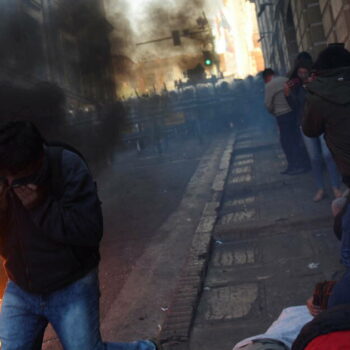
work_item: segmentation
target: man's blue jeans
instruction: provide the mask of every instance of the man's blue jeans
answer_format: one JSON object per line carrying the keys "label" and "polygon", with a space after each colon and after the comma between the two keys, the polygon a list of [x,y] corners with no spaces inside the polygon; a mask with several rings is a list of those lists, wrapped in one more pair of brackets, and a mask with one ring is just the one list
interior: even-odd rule
{"label": "man's blue jeans", "polygon": [[347,207],[344,214],[343,213],[342,222],[342,232],[341,251],[341,259],[344,266],[349,270],[350,270],[350,205],[347,205]]}
{"label": "man's blue jeans", "polygon": [[350,302],[350,270],[348,269],[345,273],[341,280],[336,283],[330,296],[328,302],[328,308],[334,307],[340,305],[349,304]]}
{"label": "man's blue jeans", "polygon": [[148,341],[139,341],[131,343],[102,343],[99,327],[100,323],[99,316],[99,299],[100,295],[99,288],[98,274],[96,270],[67,287],[47,295],[36,295],[25,292],[13,282],[9,281],[5,291],[0,316],[0,338],[2,350],[31,350],[36,339],[43,331],[49,322],[52,324],[65,350],[155,350],[155,345]]}
{"label": "man's blue jeans", "polygon": [[328,307],[331,307],[344,304],[350,304],[350,205],[348,205],[344,214],[342,218],[342,231],[341,254],[342,264],[346,267],[346,271],[344,275],[341,280],[336,283],[333,290],[328,302]]}

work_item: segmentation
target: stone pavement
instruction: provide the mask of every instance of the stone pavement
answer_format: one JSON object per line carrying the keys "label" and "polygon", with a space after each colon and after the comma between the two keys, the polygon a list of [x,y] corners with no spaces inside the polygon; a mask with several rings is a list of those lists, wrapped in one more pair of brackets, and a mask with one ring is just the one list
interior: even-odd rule
{"label": "stone pavement", "polygon": [[229,177],[225,190],[224,198],[214,235],[215,242],[204,287],[191,335],[190,350],[229,350],[239,341],[247,337],[264,332],[285,307],[304,304],[311,295],[316,282],[339,277],[342,271],[339,259],[339,244],[332,233],[332,219],[330,209],[331,197],[319,203],[312,203],[312,197],[315,189],[311,174],[290,177],[280,175],[280,171],[285,168],[285,162],[276,135],[267,134],[258,129],[249,129],[238,135]]}

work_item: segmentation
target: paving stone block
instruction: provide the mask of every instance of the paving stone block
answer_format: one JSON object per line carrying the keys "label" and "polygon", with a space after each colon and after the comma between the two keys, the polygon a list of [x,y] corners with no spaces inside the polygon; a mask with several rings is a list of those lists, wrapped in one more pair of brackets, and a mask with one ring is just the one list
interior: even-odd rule
{"label": "paving stone block", "polygon": [[257,210],[254,208],[250,208],[252,209],[247,209],[227,214],[222,216],[220,220],[220,224],[223,225],[238,223],[245,222],[250,222],[256,219],[257,215]]}
{"label": "paving stone block", "polygon": [[213,231],[214,226],[217,219],[217,216],[205,216],[207,217],[202,217],[197,228],[196,233],[201,232],[205,233],[209,233]]}
{"label": "paving stone block", "polygon": [[237,265],[241,265],[252,264],[256,263],[256,259],[255,252],[254,248],[246,247],[247,248],[227,249],[216,249],[216,250],[212,258],[212,265],[215,267],[232,267]]}
{"label": "paving stone block", "polygon": [[203,294],[203,298],[205,301],[205,319],[209,321],[229,320],[241,318],[245,316],[250,312],[255,301],[257,300],[259,287],[257,283],[248,283],[244,284],[211,289]]}
{"label": "paving stone block", "polygon": [[208,202],[205,207],[203,213],[204,216],[214,216],[218,214],[218,212],[217,212],[220,206],[220,202],[216,201],[212,202]]}

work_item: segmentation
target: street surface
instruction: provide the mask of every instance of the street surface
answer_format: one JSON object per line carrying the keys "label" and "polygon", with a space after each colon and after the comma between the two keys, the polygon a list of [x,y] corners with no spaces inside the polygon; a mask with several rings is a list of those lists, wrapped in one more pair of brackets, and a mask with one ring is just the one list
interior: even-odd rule
{"label": "street surface", "polygon": [[238,134],[231,167],[231,172],[226,186],[224,200],[214,235],[215,243],[199,307],[197,313],[190,345],[190,350],[230,350],[237,342],[251,336],[264,333],[285,307],[303,305],[312,294],[315,283],[339,278],[341,272],[339,244],[335,238],[332,229],[332,220],[330,208],[331,197],[319,203],[311,202],[315,187],[310,173],[294,177],[279,175],[286,165],[276,135],[264,132],[260,129],[251,129]]}
{"label": "street surface", "polygon": [[[190,350],[232,349],[235,343],[251,335],[263,333],[285,307],[303,304],[312,293],[315,282],[339,278],[342,270],[339,260],[339,244],[332,234],[331,197],[319,203],[312,203],[314,184],[310,173],[293,177],[279,175],[286,164],[274,129],[255,127],[237,133],[229,174],[224,191],[224,196],[214,231],[214,247],[210,256],[209,267],[190,339]],[[105,341],[128,341],[156,336],[167,316],[167,312],[176,294],[178,281],[185,264],[197,226],[206,203],[212,201],[212,188],[229,135],[222,134],[209,139],[202,146],[195,140],[174,141],[166,154],[159,156],[154,149],[140,156],[131,150],[116,153],[111,166],[99,172],[98,181],[105,217],[105,233],[101,247],[102,261],[100,267],[101,293],[101,331]],[[43,350],[57,350],[61,348],[52,329],[48,329]]]}
{"label": "street surface", "polygon": [[[101,288],[104,295],[101,306],[101,315],[102,319],[108,310],[111,302],[119,293],[129,273],[154,236],[157,230],[167,218],[177,207],[182,198],[187,185],[197,167],[203,152],[209,144],[201,146],[194,140],[187,140],[183,143],[177,142],[171,145],[171,149],[161,157],[155,152],[149,152],[145,155],[137,156],[134,150],[125,154],[116,153],[112,167],[105,169],[98,177],[99,191],[103,204],[105,231],[101,247],[102,260],[100,270]],[[111,287],[110,280],[115,281]]]}

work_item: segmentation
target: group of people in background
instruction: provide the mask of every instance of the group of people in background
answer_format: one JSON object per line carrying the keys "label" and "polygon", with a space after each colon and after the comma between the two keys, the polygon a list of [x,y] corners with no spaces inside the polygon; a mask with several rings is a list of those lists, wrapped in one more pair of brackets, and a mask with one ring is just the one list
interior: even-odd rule
{"label": "group of people in background", "polygon": [[341,44],[332,44],[320,54],[314,64],[310,55],[305,52],[299,54],[293,71],[288,78],[279,76],[271,69],[267,69],[262,73],[266,84],[266,107],[276,118],[280,133],[281,144],[289,165],[283,174],[294,175],[308,171],[305,161],[305,149],[308,154],[315,181],[318,187],[314,200],[318,201],[325,197],[324,162],[326,166],[336,199],[331,203],[334,217],[334,230],[337,237],[341,242],[341,260],[346,272],[339,281],[327,281],[316,284],[312,298],[307,301],[307,305],[287,308],[265,333],[244,340],[235,346],[233,350],[287,350],[331,350],[350,349],[350,203],[349,189],[343,194],[340,190],[341,182],[350,188],[350,52]]}
{"label": "group of people in background", "polygon": [[[296,175],[309,171],[311,166],[311,168],[317,189],[313,199],[315,202],[319,202],[326,197],[326,185],[324,172],[325,164],[332,187],[334,197],[338,198],[342,196],[341,187],[341,177],[329,148],[324,137],[324,131],[316,136],[314,132],[310,132],[309,127],[303,128],[303,120],[309,121],[307,107],[308,95],[311,94],[309,87],[314,86],[322,71],[330,69],[326,67],[324,55],[320,55],[315,63],[314,63],[310,54],[306,52],[301,52],[297,57],[294,68],[288,77],[278,76],[270,67],[263,72],[263,78],[266,84],[265,97],[265,103],[267,108],[276,118],[277,124],[279,128],[281,145],[287,160],[287,167],[281,174]],[[328,47],[327,52],[337,52],[336,57],[343,57],[344,53],[340,54],[341,49],[347,52],[343,46],[339,44],[333,44]],[[346,62],[338,62],[333,61],[335,66],[346,64]]]}

